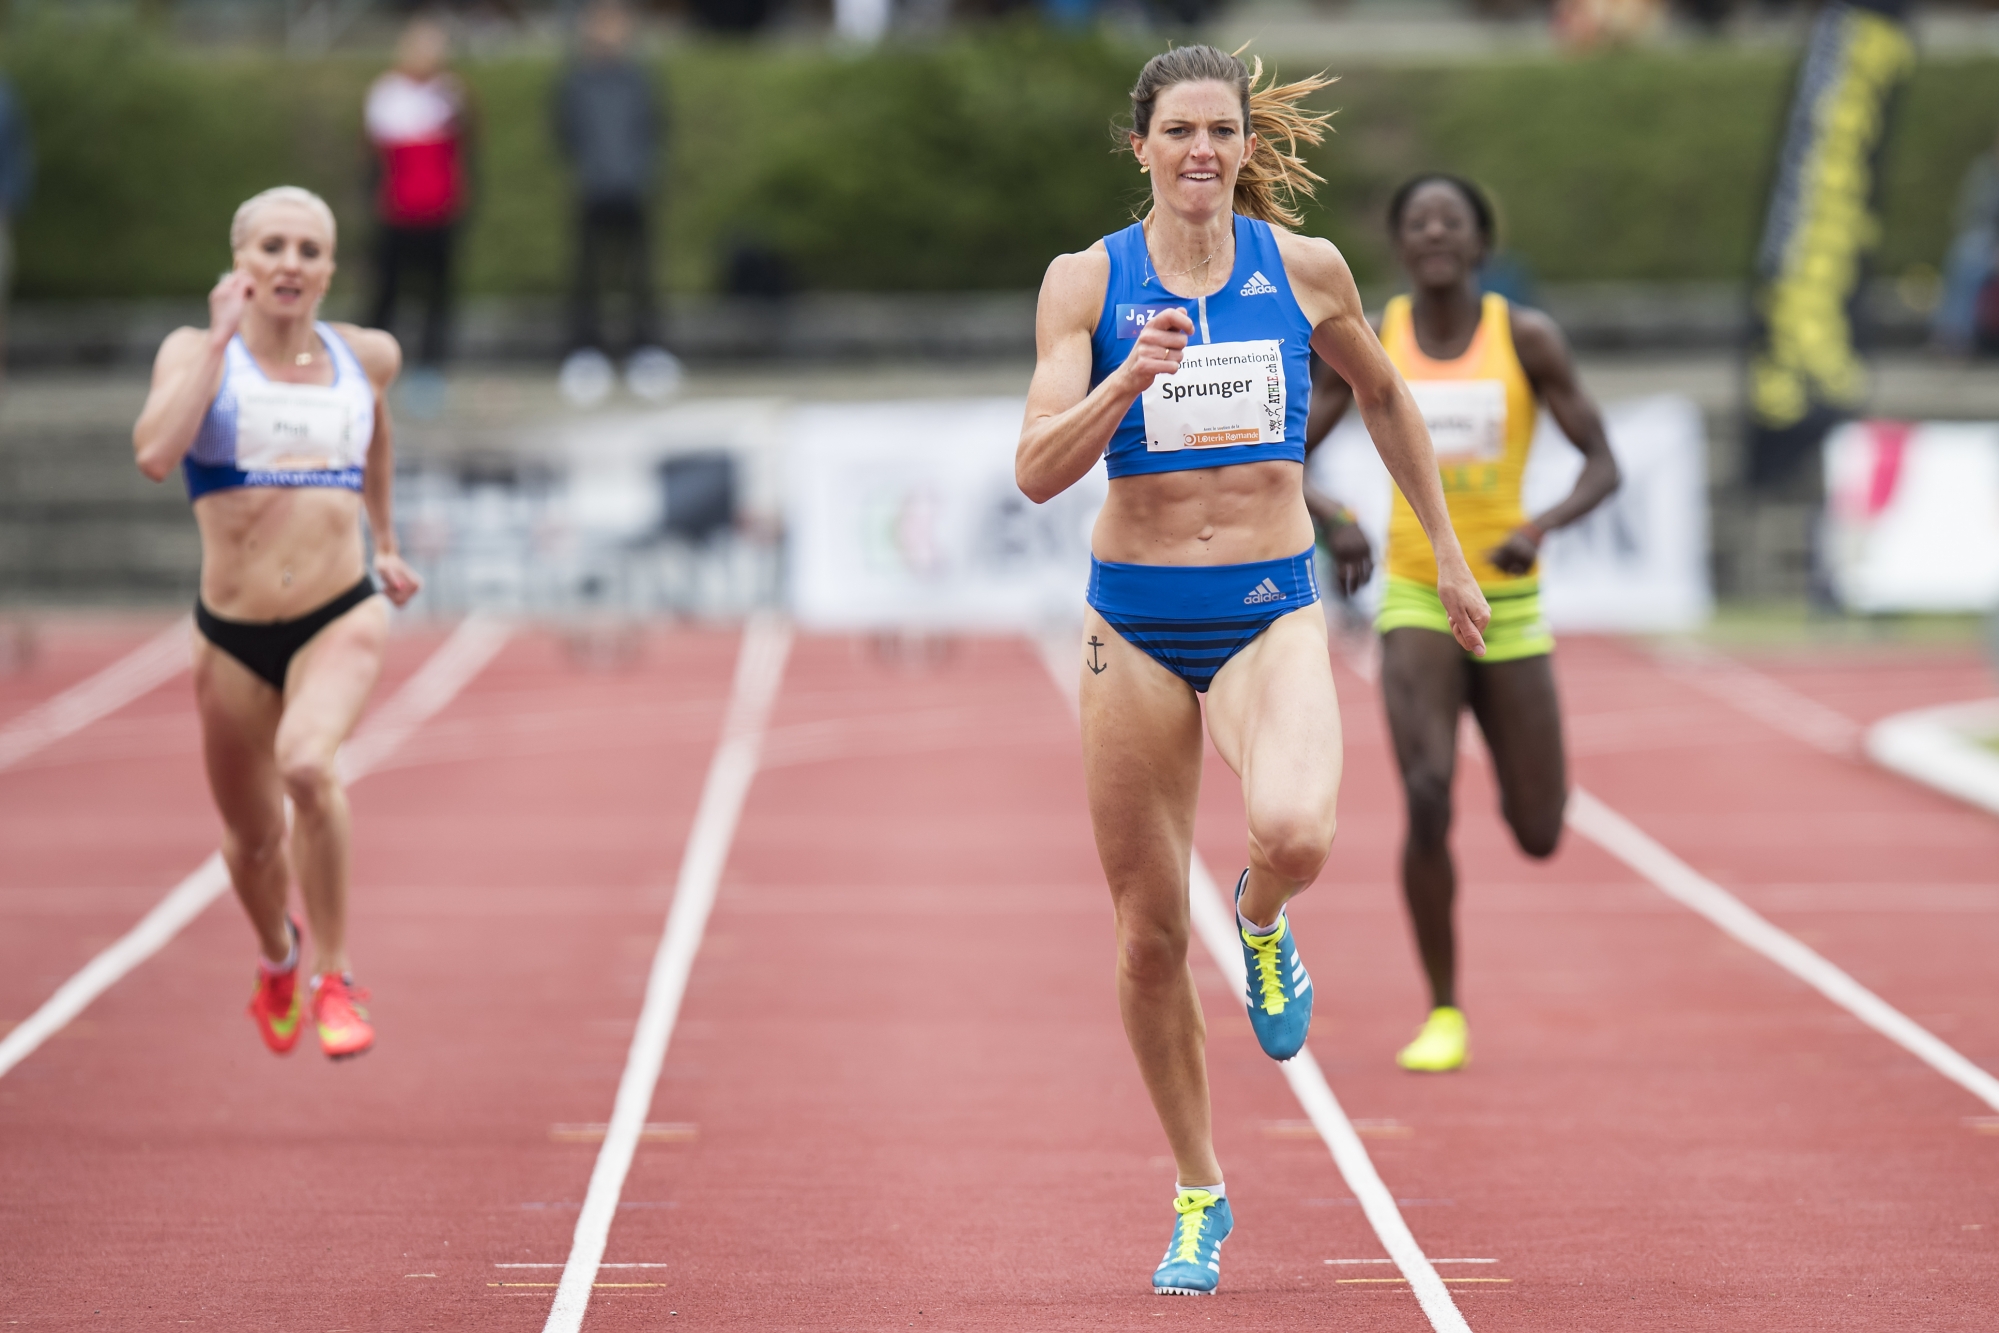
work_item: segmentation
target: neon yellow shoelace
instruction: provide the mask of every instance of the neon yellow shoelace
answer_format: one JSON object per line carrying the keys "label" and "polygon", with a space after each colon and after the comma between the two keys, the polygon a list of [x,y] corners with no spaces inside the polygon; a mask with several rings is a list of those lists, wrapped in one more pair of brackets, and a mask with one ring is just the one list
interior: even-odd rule
{"label": "neon yellow shoelace", "polygon": [[1279,928],[1264,936],[1254,936],[1244,932],[1241,938],[1255,952],[1263,1009],[1272,1016],[1283,1013],[1287,1003],[1284,991],[1278,946],[1284,934],[1285,928],[1281,917]]}
{"label": "neon yellow shoelace", "polygon": [[1173,1205],[1182,1218],[1176,1258],[1179,1262],[1199,1263],[1199,1239],[1206,1222],[1206,1210],[1218,1200],[1206,1191],[1187,1191],[1176,1196]]}

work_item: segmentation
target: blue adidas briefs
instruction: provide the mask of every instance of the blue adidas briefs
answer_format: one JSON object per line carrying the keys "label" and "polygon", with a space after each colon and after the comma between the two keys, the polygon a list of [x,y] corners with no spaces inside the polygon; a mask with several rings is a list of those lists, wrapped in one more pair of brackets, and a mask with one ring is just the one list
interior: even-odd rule
{"label": "blue adidas briefs", "polygon": [[1087,602],[1122,636],[1203,694],[1220,668],[1281,616],[1319,600],[1312,548],[1286,559],[1216,566],[1166,566],[1103,562],[1093,557]]}

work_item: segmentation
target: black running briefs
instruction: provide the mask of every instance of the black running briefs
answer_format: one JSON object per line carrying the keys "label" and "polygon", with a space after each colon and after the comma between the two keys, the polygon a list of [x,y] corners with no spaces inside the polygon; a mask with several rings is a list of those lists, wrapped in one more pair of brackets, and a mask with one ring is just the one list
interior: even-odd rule
{"label": "black running briefs", "polygon": [[218,617],[197,598],[194,621],[203,637],[282,693],[291,660],[319,631],[378,592],[372,578],[365,573],[356,585],[310,612],[292,619],[267,622],[243,622]]}

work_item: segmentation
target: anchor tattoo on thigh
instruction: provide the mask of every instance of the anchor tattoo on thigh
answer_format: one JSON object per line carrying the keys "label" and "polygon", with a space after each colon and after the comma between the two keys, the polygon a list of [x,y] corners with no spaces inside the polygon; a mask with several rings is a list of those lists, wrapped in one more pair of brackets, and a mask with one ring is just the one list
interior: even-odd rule
{"label": "anchor tattoo on thigh", "polygon": [[1108,663],[1099,660],[1099,650],[1106,645],[1093,634],[1086,642],[1090,650],[1090,658],[1085,664],[1093,674],[1100,674],[1108,668]]}

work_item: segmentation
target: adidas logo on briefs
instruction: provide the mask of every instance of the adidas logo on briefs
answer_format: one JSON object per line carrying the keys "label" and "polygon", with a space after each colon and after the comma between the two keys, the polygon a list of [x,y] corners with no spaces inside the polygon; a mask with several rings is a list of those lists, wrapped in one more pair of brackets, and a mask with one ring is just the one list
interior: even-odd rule
{"label": "adidas logo on briefs", "polygon": [[1243,599],[1244,605],[1252,605],[1266,603],[1283,599],[1284,593],[1267,577]]}
{"label": "adidas logo on briefs", "polygon": [[1248,296],[1277,293],[1277,287],[1259,271],[1254,271],[1239,291],[1239,295]]}

